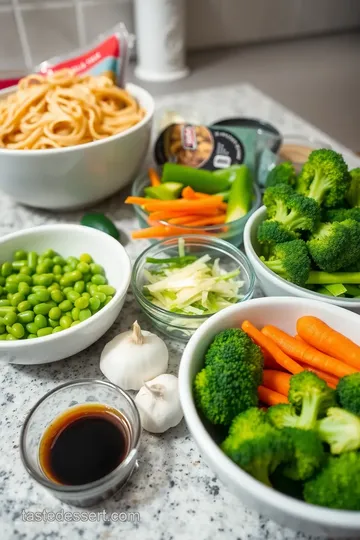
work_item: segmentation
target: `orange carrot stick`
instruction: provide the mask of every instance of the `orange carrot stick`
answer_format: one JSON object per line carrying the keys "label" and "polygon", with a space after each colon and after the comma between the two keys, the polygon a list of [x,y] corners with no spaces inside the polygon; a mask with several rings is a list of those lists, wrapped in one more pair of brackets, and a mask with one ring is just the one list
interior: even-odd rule
{"label": "orange carrot stick", "polygon": [[189,211],[196,212],[197,208],[222,208],[223,203],[221,201],[221,197],[213,196],[214,197],[209,197],[200,201],[196,200],[190,200],[182,199],[165,201],[153,199],[145,199],[145,202],[140,202],[146,209],[150,211],[165,210],[170,210]]}
{"label": "orange carrot stick", "polygon": [[281,371],[265,369],[263,372],[263,378],[262,385],[267,388],[275,391],[285,396],[288,396],[291,375],[287,373]]}
{"label": "orange carrot stick", "polygon": [[203,235],[207,234],[204,230],[194,229],[189,228],[185,229],[180,227],[174,227],[163,225],[154,225],[154,226],[132,232],[132,239],[141,239],[160,238],[190,234],[199,234],[199,233]]}
{"label": "orange carrot stick", "polygon": [[288,371],[293,374],[303,371],[303,368],[296,362],[284,353],[271,339],[266,336],[261,332],[253,325],[248,321],[244,321],[242,325],[242,329],[252,338],[254,342],[264,349],[275,359],[277,363]]}
{"label": "orange carrot stick", "polygon": [[197,217],[219,215],[220,213],[218,209],[214,208],[197,208],[196,211],[190,211],[164,210],[154,211],[149,214],[150,219],[157,221],[163,220],[167,220],[171,218],[182,217],[192,215]]}
{"label": "orange carrot stick", "polygon": [[180,225],[189,224],[190,226],[191,222],[192,222],[200,218],[199,217],[199,216],[188,214],[190,215],[178,217],[176,217],[166,220],[169,221],[167,222],[173,225]]}
{"label": "orange carrot stick", "polygon": [[151,186],[155,187],[160,185],[161,183],[160,177],[154,168],[150,167],[148,170],[148,175],[150,180]]}
{"label": "orange carrot stick", "polygon": [[304,316],[297,320],[297,331],[301,338],[312,346],[326,354],[330,355],[352,366],[358,371],[360,370],[360,346],[356,344],[342,334],[338,332],[316,317],[310,316]]}
{"label": "orange carrot stick", "polygon": [[223,214],[218,216],[208,217],[198,218],[190,222],[189,223],[188,225],[192,227],[204,226],[211,225],[221,224],[225,223],[226,216],[227,215]]}
{"label": "orange carrot stick", "polygon": [[302,364],[303,368],[314,373],[320,378],[327,382],[328,386],[329,386],[334,389],[336,388],[339,381],[339,378],[336,377],[322,371],[314,368],[305,364]]}
{"label": "orange carrot stick", "polygon": [[144,197],[130,196],[126,198],[125,203],[126,204],[144,205],[146,203],[153,200],[154,201],[157,199],[149,199]]}
{"label": "orange carrot stick", "polygon": [[262,330],[263,334],[274,341],[281,350],[292,358],[320,370],[340,377],[355,372],[356,370],[348,365],[317,350],[309,345],[298,340],[272,325],[267,325]]}
{"label": "orange carrot stick", "polygon": [[279,370],[283,369],[281,367],[265,349],[262,349],[262,353],[264,358],[264,367],[268,369],[272,369]]}
{"label": "orange carrot stick", "polygon": [[213,196],[208,194],[194,191],[190,186],[186,186],[182,191],[182,197],[189,200],[190,200],[202,199]]}
{"label": "orange carrot stick", "polygon": [[282,403],[288,403],[288,401],[287,397],[273,390],[266,388],[263,386],[259,386],[258,389],[258,396],[261,402],[265,403],[267,405],[271,406],[276,405]]}

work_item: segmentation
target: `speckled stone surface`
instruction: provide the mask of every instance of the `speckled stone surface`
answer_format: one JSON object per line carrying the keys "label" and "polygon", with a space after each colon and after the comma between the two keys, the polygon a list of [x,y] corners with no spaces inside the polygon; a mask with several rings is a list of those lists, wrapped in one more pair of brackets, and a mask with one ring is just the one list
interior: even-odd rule
{"label": "speckled stone surface", "polygon": [[[140,450],[139,467],[123,491],[94,510],[111,512],[140,512],[140,521],[115,522],[106,520],[73,522],[33,522],[31,512],[55,512],[77,510],[62,504],[30,479],[21,463],[19,453],[19,431],[27,413],[41,395],[60,383],[86,377],[103,378],[98,366],[100,352],[107,341],[122,331],[127,330],[136,317],[148,330],[150,326],[144,321],[132,296],[129,292],[121,315],[109,332],[96,344],[75,357],[56,363],[39,367],[6,365],[0,367],[0,540],[88,539],[93,540],[169,540],[176,538],[207,540],[218,538],[238,540],[311,540],[302,534],[281,527],[245,507],[221,483],[203,461],[183,421],[178,427],[161,436],[143,434]],[[223,117],[239,115],[257,117],[271,122],[285,134],[300,133],[333,143],[329,138],[247,84],[160,98],[157,103],[158,108],[169,107],[173,108],[191,106],[207,123]],[[47,223],[78,222],[82,212],[75,212],[58,214],[34,210],[17,205],[2,194],[0,200],[0,235],[28,227]],[[146,246],[145,242],[129,242],[129,232],[137,226],[132,209],[122,204],[126,193],[122,192],[98,206],[97,210],[106,212],[118,225],[122,233],[122,241],[132,259]],[[176,375],[183,346],[167,340],[170,351],[170,372]]]}

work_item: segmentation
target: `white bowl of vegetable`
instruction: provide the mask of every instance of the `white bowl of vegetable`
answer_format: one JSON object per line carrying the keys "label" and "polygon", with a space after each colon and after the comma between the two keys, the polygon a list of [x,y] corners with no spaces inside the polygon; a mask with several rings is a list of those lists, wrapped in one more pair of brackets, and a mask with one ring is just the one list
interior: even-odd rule
{"label": "white bowl of vegetable", "polygon": [[[244,234],[244,247],[262,288],[267,296],[296,296],[316,299],[360,312],[360,206],[359,190],[360,184],[360,169],[355,169],[349,173],[342,156],[331,150],[316,150],[312,154],[297,178],[292,164],[284,163],[274,168],[268,178],[268,186],[264,194],[264,205],[251,216],[246,224]],[[319,170],[316,177],[316,166]]]}
{"label": "white bowl of vegetable", "polygon": [[187,341],[196,329],[213,314],[235,303],[244,301],[252,297],[254,289],[255,275],[246,257],[239,249],[225,241],[214,237],[193,235],[180,238],[172,238],[155,243],[141,254],[134,264],[131,282],[134,294],[140,306],[155,327],[172,338]]}
{"label": "white bowl of vegetable", "polygon": [[[246,504],[285,527],[324,538],[360,538],[360,492],[358,479],[360,474],[360,337],[360,318],[356,314],[322,302],[307,299],[274,297],[251,300],[228,308],[210,318],[193,335],[184,351],[179,370],[180,398],[187,424],[205,460],[224,484]],[[267,337],[275,332],[286,335],[282,343]],[[306,341],[301,342],[293,337],[296,332]],[[273,405],[266,409],[256,407],[260,404]],[[321,364],[323,371],[312,366]],[[329,360],[329,347],[334,357]]]}

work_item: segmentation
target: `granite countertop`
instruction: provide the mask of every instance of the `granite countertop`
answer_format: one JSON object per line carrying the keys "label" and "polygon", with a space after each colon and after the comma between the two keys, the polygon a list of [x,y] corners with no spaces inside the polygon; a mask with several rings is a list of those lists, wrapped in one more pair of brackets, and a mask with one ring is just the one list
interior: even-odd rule
{"label": "granite countertop", "polygon": [[[129,540],[169,540],[176,538],[207,540],[218,538],[238,540],[311,540],[307,536],[281,527],[247,508],[221,484],[204,462],[183,421],[179,426],[160,436],[143,433],[140,449],[139,467],[122,492],[91,511],[105,511],[108,516],[83,517],[82,521],[65,521],[62,514],[52,517],[48,514],[49,521],[36,517],[35,512],[57,512],[78,510],[61,503],[30,479],[21,464],[19,452],[19,432],[27,412],[44,393],[61,383],[79,378],[103,378],[98,366],[100,352],[106,342],[122,331],[126,330],[136,318],[149,330],[149,325],[142,316],[129,291],[122,312],[110,331],[92,347],[71,358],[48,365],[36,366],[4,365],[0,367],[0,431],[0,516],[1,538],[5,540],[85,539],[102,540],[125,538]],[[340,149],[331,139],[249,85],[239,85],[158,98],[157,107],[185,108],[190,106],[205,123],[235,115],[261,118],[272,123],[284,134],[302,134],[322,140]],[[0,235],[28,227],[48,223],[78,222],[82,212],[52,213],[26,208],[16,204],[2,194],[0,200]],[[122,234],[122,240],[132,260],[148,245],[144,241],[130,242],[129,232],[137,226],[132,209],[123,204],[125,193],[121,192],[95,209],[105,212],[116,222]],[[183,345],[168,341],[170,356],[170,373],[177,373]],[[136,514],[119,523],[108,518],[112,512],[126,512]]]}

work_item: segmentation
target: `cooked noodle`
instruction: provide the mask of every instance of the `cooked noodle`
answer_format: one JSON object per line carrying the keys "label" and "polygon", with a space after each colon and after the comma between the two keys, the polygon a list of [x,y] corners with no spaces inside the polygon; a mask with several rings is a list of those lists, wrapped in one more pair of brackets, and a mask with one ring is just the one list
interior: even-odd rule
{"label": "cooked noodle", "polygon": [[141,121],[145,112],[127,91],[118,87],[106,76],[77,75],[70,70],[62,70],[45,76],[34,74],[19,80],[17,91],[0,101],[0,148],[17,149],[40,149],[57,148],[78,145],[105,138],[124,131]]}

